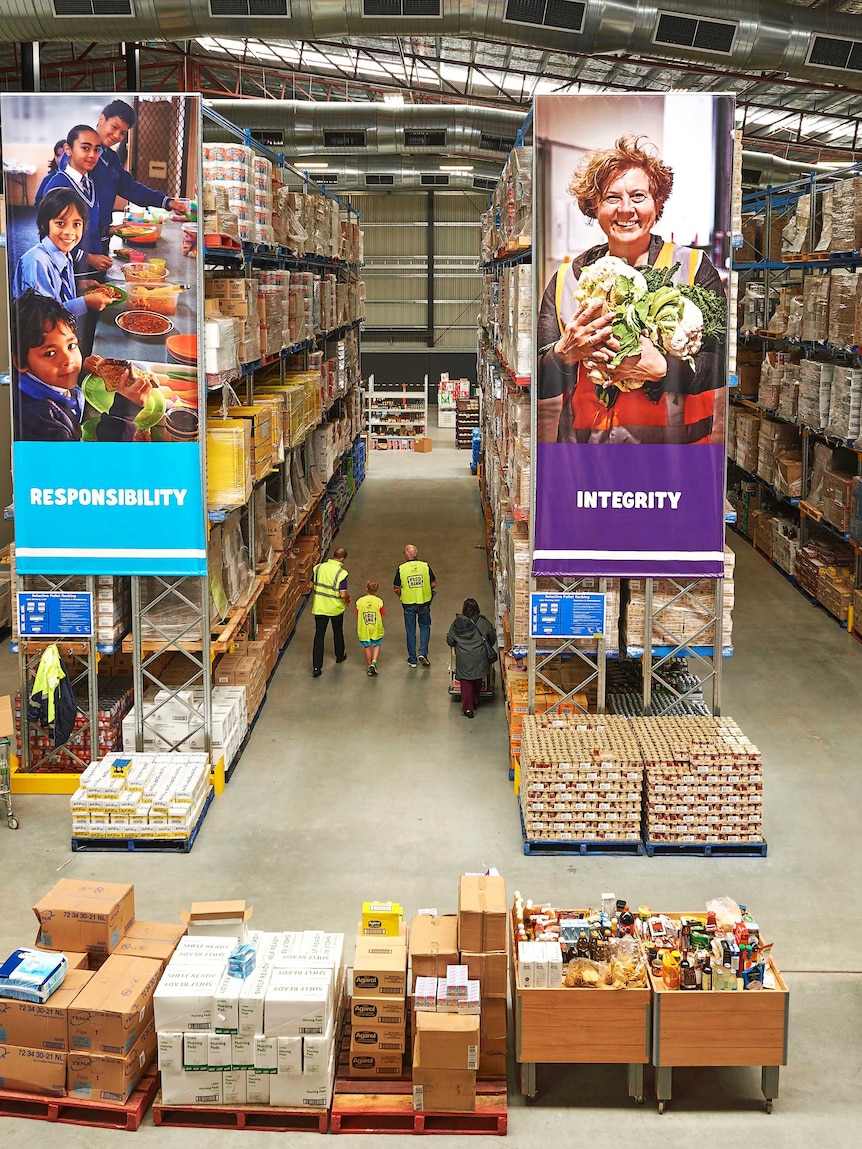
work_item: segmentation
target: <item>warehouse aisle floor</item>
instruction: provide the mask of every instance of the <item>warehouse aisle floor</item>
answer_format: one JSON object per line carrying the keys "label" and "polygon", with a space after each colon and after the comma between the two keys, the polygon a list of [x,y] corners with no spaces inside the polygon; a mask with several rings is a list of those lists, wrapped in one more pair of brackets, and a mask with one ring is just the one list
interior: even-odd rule
{"label": "warehouse aisle floor", "polygon": [[[458,873],[494,864],[523,896],[569,906],[596,902],[605,889],[657,908],[700,908],[707,896],[729,894],[748,903],[776,945],[776,958],[792,984],[789,1062],[772,1117],[763,1116],[756,1069],[676,1070],[672,1106],[663,1118],[626,1100],[623,1067],[547,1067],[539,1072],[540,1100],[526,1108],[511,1080],[510,1144],[535,1149],[577,1132],[593,1137],[613,1132],[649,1147],[706,1136],[752,1140],[764,1147],[851,1146],[861,1106],[855,1073],[862,1047],[858,1027],[862,930],[856,910],[862,877],[856,825],[861,786],[856,724],[862,685],[862,647],[804,599],[744,543],[731,536],[738,558],[733,660],[725,664],[724,707],[760,745],[766,761],[766,859],[523,857],[515,797],[507,778],[507,735],[501,701],[466,721],[447,694],[446,628],[465,595],[474,595],[489,613],[493,603],[485,565],[483,521],[467,452],[456,451],[449,432],[436,432],[432,454],[371,453],[367,477],[340,533],[354,598],[369,577],[378,579],[389,614],[379,679],[368,679],[352,623],[347,625],[349,660],[336,668],[329,640],[324,675],[311,678],[312,616],[305,612],[270,687],[267,704],[225,795],[214,803],[191,855],[71,854],[65,798],[16,798],[22,829],[12,835],[0,821],[3,882],[0,951],[30,942],[36,929],[30,906],[59,876],[74,876],[135,882],[139,917],[170,920],[193,899],[243,896],[255,905],[254,924],[268,929],[318,927],[351,932],[363,898],[396,898],[411,912],[421,905],[455,910]],[[440,585],[434,604],[430,670],[407,668],[400,607],[391,580],[406,542],[414,542],[434,569]],[[6,1119],[1,1130],[7,1149],[80,1149],[120,1144],[123,1133]],[[263,1134],[155,1128],[149,1119],[134,1137],[139,1144],[186,1147],[271,1143]],[[362,1144],[393,1146],[399,1139],[366,1137]],[[279,1144],[309,1144],[308,1136],[284,1135]],[[0,672],[10,680],[9,656]]]}

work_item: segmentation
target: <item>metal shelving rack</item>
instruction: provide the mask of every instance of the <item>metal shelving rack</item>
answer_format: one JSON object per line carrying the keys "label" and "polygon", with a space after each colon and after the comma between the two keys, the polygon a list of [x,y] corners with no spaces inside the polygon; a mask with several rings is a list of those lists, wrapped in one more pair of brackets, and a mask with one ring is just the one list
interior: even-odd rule
{"label": "metal shelving rack", "polygon": [[[212,648],[209,581],[207,576],[145,576],[158,590],[145,605],[140,575],[131,577],[132,615],[131,644],[126,638],[124,648],[131,648],[133,685],[136,701],[151,687],[165,691],[170,702],[179,698],[183,691],[200,690],[202,698],[201,708],[183,699],[189,714],[189,726],[174,748],[181,746],[187,738],[201,733],[206,751],[212,751]],[[286,249],[262,247],[244,243],[239,250],[205,250],[203,261],[199,261],[199,346],[203,346],[203,263],[248,267],[255,265],[335,271],[338,276],[358,275],[358,265],[316,256],[297,257]],[[81,766],[98,757],[98,654],[113,654],[121,646],[100,646],[94,641],[57,641],[65,658],[71,661],[72,684],[87,683],[90,759]],[[343,209],[358,217],[359,212],[285,162],[283,154],[277,155],[252,138],[250,131],[235,125],[204,105],[203,116],[298,178],[303,186],[337,201]],[[19,643],[19,666],[22,698],[21,717],[22,754],[21,773],[30,772],[29,727],[26,703],[41,653],[47,643]],[[244,366],[232,383],[245,379],[246,399],[253,398],[253,370],[279,362],[282,381],[288,356],[308,353],[328,340],[340,338],[350,328],[360,329],[361,318],[335,331],[322,333],[267,360]],[[290,449],[277,472],[279,491],[283,499],[290,490],[290,466],[296,461],[307,481],[309,472],[304,443]],[[157,620],[157,609],[173,601],[185,611],[188,620],[179,633],[166,630]],[[184,659],[187,664],[181,685],[164,681],[160,669],[162,657],[169,654]],[[142,706],[136,705],[135,749],[143,750],[145,725]],[[254,519],[245,503],[247,542],[250,553],[255,554]],[[40,576],[52,591],[61,589],[71,576]],[[199,411],[205,412],[208,392],[203,372],[199,384]],[[209,522],[223,521],[227,513],[238,508],[223,508],[208,513]],[[322,497],[322,491],[295,529],[301,531]],[[255,614],[253,601],[245,615],[254,635]],[[322,415],[328,414],[347,394],[348,387]],[[88,577],[87,586],[95,601],[95,580]],[[206,461],[204,452],[202,482],[206,491]],[[349,386],[359,386],[361,380],[355,379]]]}

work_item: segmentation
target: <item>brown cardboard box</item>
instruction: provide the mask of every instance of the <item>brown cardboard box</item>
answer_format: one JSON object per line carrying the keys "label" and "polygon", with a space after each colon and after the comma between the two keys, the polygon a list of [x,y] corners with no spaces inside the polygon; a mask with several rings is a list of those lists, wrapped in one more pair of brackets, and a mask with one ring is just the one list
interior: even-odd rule
{"label": "brown cardboard box", "polygon": [[351,1030],[351,1052],[367,1052],[374,1053],[383,1052],[404,1053],[406,1049],[406,1030],[404,1025],[388,1027],[380,1026],[364,1026],[357,1024],[353,1024]]}
{"label": "brown cardboard box", "polygon": [[350,1052],[348,1076],[352,1078],[400,1077],[403,1070],[402,1053],[376,1052],[372,1050],[362,1052],[354,1051]]}
{"label": "brown cardboard box", "polygon": [[76,998],[74,1009],[69,1011],[69,1050],[93,1053],[106,1053],[124,1057],[132,1050],[153,1014],[152,997],[162,971],[162,963],[147,958],[112,955]]}
{"label": "brown cardboard box", "polygon": [[14,718],[11,707],[11,700],[9,695],[0,696],[0,738],[14,738],[16,731]]}
{"label": "brown cardboard box", "polygon": [[116,949],[123,935],[134,920],[134,888],[130,885],[62,879],[33,907],[40,924],[39,939],[42,946],[56,950],[70,949],[105,955]]}
{"label": "brown cardboard box", "polygon": [[67,1070],[67,1091],[69,1096],[95,1101],[125,1103],[148,1065],[154,1058],[157,1046],[157,1037],[152,1017],[135,1044],[125,1057],[113,1056],[106,1054],[72,1052],[68,1055]]}
{"label": "brown cardboard box", "polygon": [[66,1093],[66,1073],[67,1053],[9,1045],[2,1047],[3,1058],[0,1062],[0,1087],[5,1090],[28,1092],[40,1095],[63,1097]]}
{"label": "brown cardboard box", "polygon": [[458,932],[458,950],[474,953],[498,951],[505,951],[507,947],[507,910],[505,882],[501,876],[461,875],[459,885]]}
{"label": "brown cardboard box", "polygon": [[476,1070],[478,1066],[480,1037],[479,1016],[428,1012],[417,1012],[415,1016],[415,1035],[413,1065],[425,1068]]}
{"label": "brown cardboard box", "polygon": [[477,1076],[481,1078],[500,1077],[506,1077],[507,1071],[507,1056],[505,1051],[500,1053],[491,1052],[487,1052],[483,1049],[480,1055],[478,1072]]}
{"label": "brown cardboard box", "polygon": [[417,437],[414,441],[414,450],[423,453],[429,453],[432,451],[433,443],[430,438],[422,437]]}
{"label": "brown cardboard box", "polygon": [[163,968],[170,959],[180,939],[186,932],[186,926],[182,924],[139,921],[135,920],[115,951],[118,955],[149,958],[161,962]]}
{"label": "brown cardboard box", "polygon": [[476,1107],[476,1075],[475,1071],[444,1069],[436,1069],[414,1066],[412,1075],[414,1110],[433,1112],[474,1112]]}
{"label": "brown cardboard box", "polygon": [[480,981],[480,990],[483,1009],[486,998],[506,998],[508,981],[508,960],[506,952],[478,953],[461,951],[461,963],[468,967],[469,979]]}
{"label": "brown cardboard box", "polygon": [[380,1026],[405,1028],[406,1020],[406,1003],[404,997],[384,998],[363,998],[356,996],[351,998],[350,1011],[350,1021],[353,1026],[369,1027]]}
{"label": "brown cardboard box", "polygon": [[[364,998],[382,997],[405,998],[407,987],[407,951],[405,934],[403,942],[399,939],[358,936],[356,942],[351,993]],[[406,925],[402,925],[406,932]]]}
{"label": "brown cardboard box", "polygon": [[451,964],[458,964],[457,919],[456,915],[443,915],[435,916],[424,914],[413,917],[410,932],[411,987],[415,987],[415,981],[418,976],[446,977],[446,967]]}
{"label": "brown cardboard box", "polygon": [[507,1038],[507,1004],[505,998],[489,998],[482,1001],[480,1019],[480,1033],[481,1051],[491,1053],[505,1053]]}
{"label": "brown cardboard box", "polygon": [[[69,970],[89,970],[90,954],[72,951],[64,948],[63,953],[67,960]],[[53,950],[49,947],[41,944],[39,940],[40,934],[38,934],[33,948],[44,950],[48,952],[61,952]]]}
{"label": "brown cardboard box", "polygon": [[[74,969],[68,971],[63,982],[43,1004],[0,998],[0,1043],[36,1049],[48,1049],[64,1052],[68,1049],[67,1012],[80,991],[94,975],[88,971]],[[0,1060],[0,1077],[3,1077],[3,1064]]]}

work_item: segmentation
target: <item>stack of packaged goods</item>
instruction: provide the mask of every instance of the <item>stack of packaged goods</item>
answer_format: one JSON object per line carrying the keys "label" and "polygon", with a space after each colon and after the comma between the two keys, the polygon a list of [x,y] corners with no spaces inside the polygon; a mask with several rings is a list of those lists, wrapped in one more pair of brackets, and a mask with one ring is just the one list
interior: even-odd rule
{"label": "stack of packaged goods", "polygon": [[293,1108],[326,1109],[330,1105],[334,1080],[338,1027],[344,988],[343,935],[317,931],[266,933],[247,929],[250,912],[243,903],[194,903],[188,916],[189,936],[180,943],[156,989],[154,1001],[163,1105],[172,1106],[215,1104],[240,1107],[256,1104]]}
{"label": "stack of packaged goods", "polygon": [[285,645],[294,627],[301,597],[298,583],[294,578],[285,578],[281,571],[277,571],[272,577],[258,600],[258,619],[274,631],[276,644],[279,650]]}
{"label": "stack of packaged goods", "polygon": [[664,718],[633,718],[631,724],[646,770],[644,786],[645,836],[651,842],[686,843],[758,843],[763,841],[763,766],[760,752],[731,718],[668,717]]}
{"label": "stack of packaged goods", "polygon": [[854,555],[851,548],[837,540],[817,536],[797,551],[794,575],[797,583],[811,598],[818,598],[821,592],[826,593],[830,582],[844,586],[851,580],[854,567]]}
{"label": "stack of packaged goods", "polygon": [[828,343],[833,346],[848,349],[856,346],[858,339],[856,321],[859,302],[859,289],[862,284],[862,279],[854,273],[841,269],[831,271],[830,278],[829,311],[828,320]]}
{"label": "stack of packaged goods", "polygon": [[780,417],[788,421],[795,422],[797,418],[800,381],[799,368],[799,363],[786,363],[781,382],[777,412]]}
{"label": "stack of packaged goods", "polygon": [[266,692],[266,678],[263,664],[255,658],[234,653],[220,656],[214,667],[213,674],[213,682],[218,686],[244,689],[245,694],[244,701],[248,726],[252,723],[264,699]]}
{"label": "stack of packaged goods", "polygon": [[201,202],[203,229],[205,235],[217,235],[240,239],[238,214],[231,209],[227,184],[205,180],[202,186]]}
{"label": "stack of packaged goods", "polygon": [[[654,579],[653,584],[653,613],[659,615],[654,622],[652,640],[654,648],[666,646],[672,641],[666,632],[670,632],[674,642],[686,642],[698,647],[711,647],[714,642],[714,626],[710,621],[715,611],[715,580],[706,579],[687,585],[686,593],[680,596],[676,580]],[[630,657],[640,657],[643,653],[645,637],[645,585],[643,580],[632,579],[628,581],[629,597],[624,609],[623,622],[626,648]],[[722,632],[722,647],[728,651],[731,646],[735,556],[731,548],[725,547],[724,561]]]}
{"label": "stack of packaged goods", "polygon": [[205,305],[207,315],[205,325],[205,369],[209,388],[235,379],[240,372],[239,350],[243,340],[244,325],[242,319],[222,316],[215,307]]}
{"label": "stack of packaged goods", "polygon": [[[106,755],[100,762],[91,763],[81,776],[78,790],[71,797],[72,834],[74,838],[163,839],[187,839],[198,822],[210,792],[209,759],[207,753],[138,753],[130,751]],[[134,721],[131,717],[131,745],[134,745]],[[145,741],[153,741],[148,736],[148,723],[145,719]]]}
{"label": "stack of packaged goods", "polygon": [[[142,611],[140,621],[142,640],[156,642],[160,645],[170,638],[189,645],[198,644],[202,641],[201,626],[201,599],[202,586],[191,581],[183,583],[181,587],[166,587],[163,581],[156,577],[142,577],[140,581]],[[214,625],[219,617],[212,598],[208,596],[210,625]]]}
{"label": "stack of packaged goods", "polygon": [[832,207],[830,251],[834,253],[846,253],[857,252],[862,246],[862,186],[857,178],[837,180],[832,188]]}
{"label": "stack of packaged goods", "polygon": [[736,420],[736,432],[735,461],[737,466],[750,473],[754,473],[757,467],[758,459],[758,439],[761,420],[760,416],[744,411],[737,411]]}
{"label": "stack of packaged goods", "polygon": [[[124,1104],[154,1057],[153,992],[163,967],[185,927],[135,921],[134,890],[130,885],[63,879],[37,902],[33,909],[40,924],[35,950],[18,950],[3,968],[23,962],[30,968],[29,984],[16,987],[14,975],[5,979],[1,992],[3,1025],[3,1088],[42,1096],[79,1098],[98,1104],[105,1102]],[[41,981],[33,975],[39,967],[46,972]]]}
{"label": "stack of packaged goods", "polygon": [[255,242],[257,238],[255,228],[255,196],[254,167],[255,155],[253,149],[239,144],[205,144],[203,146],[203,177],[205,182],[223,186],[227,194],[229,210],[236,215],[239,238],[249,242]]}
{"label": "stack of packaged goods", "polygon": [[[203,695],[200,688],[180,689],[173,694],[168,690],[149,687],[143,696],[143,750],[148,751],[170,751],[178,748],[183,752],[204,750]],[[226,765],[232,761],[245,735],[248,725],[245,685],[233,682],[217,684],[212,690],[212,752],[214,761],[224,758]],[[135,705],[123,720],[122,732],[123,750],[128,753],[134,752],[137,711]]]}
{"label": "stack of packaged goods", "polygon": [[532,371],[533,348],[532,335],[533,311],[532,288],[532,268],[528,263],[505,268],[501,282],[501,303],[505,319],[502,329],[501,355],[513,374],[520,377],[529,377]]}
{"label": "stack of packaged goods", "polygon": [[288,318],[292,344],[298,344],[311,339],[314,333],[314,287],[315,277],[313,273],[293,271],[289,285],[289,301]]}
{"label": "stack of packaged goods", "polygon": [[758,460],[756,474],[771,486],[775,484],[775,467],[776,457],[799,442],[799,432],[794,426],[771,419],[762,419],[759,424],[758,439]]}
{"label": "stack of packaged goods", "polygon": [[[251,478],[253,485],[264,478],[274,467],[280,443],[282,439],[283,428],[276,425],[270,406],[258,404],[232,406],[227,408],[228,430],[233,431],[232,425],[238,420],[248,420],[251,432],[250,451]],[[207,416],[208,436],[211,430],[217,430],[224,425],[220,407],[212,406]]]}
{"label": "stack of packaged goods", "polygon": [[[267,682],[275,667],[280,648],[277,628],[270,625],[262,620],[258,620],[255,639],[251,639],[244,631],[235,641],[233,653],[254,659],[262,665],[264,678]],[[247,716],[247,712],[244,707],[243,713]]]}
{"label": "stack of packaged goods", "polygon": [[643,771],[638,743],[632,728],[624,718],[589,715],[547,718],[533,715],[524,719],[521,753],[520,802],[526,840],[595,841],[637,841],[640,836],[641,792]]}
{"label": "stack of packaged goods", "polygon": [[293,342],[290,326],[290,286],[291,272],[287,270],[256,270],[255,275],[258,285],[258,299],[260,319],[261,324],[267,323],[267,346],[289,347]]}
{"label": "stack of packaged goods", "polygon": [[272,218],[273,212],[273,168],[269,159],[253,153],[253,179],[254,197],[253,201],[255,234],[255,243],[270,246],[276,244]]}
{"label": "stack of packaged goods", "polygon": [[757,406],[766,411],[775,411],[779,405],[781,386],[789,354],[769,351],[766,355],[762,365],[758,389]]}
{"label": "stack of packaged goods", "polygon": [[801,447],[793,446],[783,448],[775,455],[772,481],[777,493],[790,498],[800,498],[802,494],[802,474],[803,470],[802,451]]}
{"label": "stack of packaged goods", "polygon": [[408,930],[401,906],[391,902],[365,902],[356,940],[351,991],[350,1040],[347,1076],[358,1079],[397,1078],[403,1075],[403,1060],[407,1047],[406,1025],[408,946]]}
{"label": "stack of packaged goods", "polygon": [[821,389],[827,393],[826,406],[828,411],[829,400],[831,396],[831,382],[834,365],[826,363],[821,363],[815,360],[803,360],[799,366],[798,422],[808,427],[819,428],[823,426],[821,419]]}
{"label": "stack of packaged goods", "polygon": [[803,282],[803,303],[801,337],[804,342],[826,343],[829,332],[830,275],[807,275]]}
{"label": "stack of packaged goods", "polygon": [[207,502],[209,510],[246,504],[253,490],[252,465],[252,426],[247,420],[211,417],[207,421]]}
{"label": "stack of packaged goods", "polygon": [[790,576],[794,576],[796,555],[799,548],[799,524],[790,519],[778,518],[773,522],[772,561]]}
{"label": "stack of packaged goods", "polygon": [[518,647],[527,646],[529,642],[529,595],[531,563],[529,545],[529,531],[526,523],[512,522],[507,527],[505,534],[507,542],[507,561],[506,565],[508,594],[509,628],[511,636],[511,645]]}
{"label": "stack of packaged goods", "polygon": [[[79,708],[70,737],[60,749],[55,747],[53,735],[38,730],[30,722],[30,768],[36,772],[81,773],[91,759],[89,719],[87,713],[89,703],[86,683],[82,681],[74,686]],[[98,755],[105,755],[121,749],[123,745],[123,723],[133,704],[133,689],[131,679],[123,677],[100,677],[98,681],[97,745],[94,749]],[[19,751],[21,744],[20,694],[16,694],[16,738]]]}
{"label": "stack of packaged goods", "polygon": [[856,477],[855,473],[840,470],[833,466],[826,469],[823,478],[820,506],[826,520],[844,534],[849,532],[853,513],[852,504],[852,494]]}
{"label": "stack of packaged goods", "polygon": [[[829,412],[825,427],[826,433],[849,442],[858,439],[860,432],[860,413],[862,413],[862,369],[834,365],[829,405]],[[854,277],[862,284],[862,276]]]}
{"label": "stack of packaged goods", "polygon": [[217,276],[208,275],[205,281],[205,315],[207,320],[235,319],[238,324],[230,330],[236,347],[236,356],[239,363],[253,362],[260,358],[260,321],[258,311],[258,284],[256,278],[221,275]]}
{"label": "stack of packaged goods", "polygon": [[481,1006],[479,1013],[480,1040],[478,1053],[477,1072],[479,1077],[505,1077],[507,1028],[506,1003],[508,985],[507,908],[505,882],[502,876],[493,873],[461,875],[459,883],[457,940],[460,965],[466,968],[468,980],[477,982]]}

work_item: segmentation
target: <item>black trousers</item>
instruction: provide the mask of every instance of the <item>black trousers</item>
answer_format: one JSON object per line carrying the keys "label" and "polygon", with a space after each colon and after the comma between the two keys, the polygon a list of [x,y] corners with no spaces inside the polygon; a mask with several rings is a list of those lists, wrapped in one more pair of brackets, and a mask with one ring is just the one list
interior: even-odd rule
{"label": "black trousers", "polygon": [[324,641],[328,623],[331,622],[334,642],[334,651],[336,659],[342,658],[345,653],[345,645],[343,631],[344,612],[334,615],[315,615],[315,631],[313,647],[313,670],[322,669],[324,654]]}

